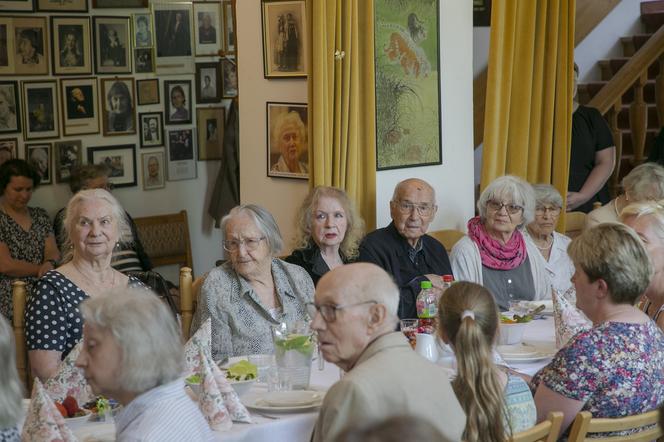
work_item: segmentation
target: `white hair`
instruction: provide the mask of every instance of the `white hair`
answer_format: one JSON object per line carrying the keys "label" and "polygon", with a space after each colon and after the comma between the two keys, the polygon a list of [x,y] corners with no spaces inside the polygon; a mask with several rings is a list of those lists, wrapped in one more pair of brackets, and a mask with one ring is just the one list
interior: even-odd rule
{"label": "white hair", "polygon": [[241,214],[247,214],[253,219],[257,227],[265,237],[270,250],[271,256],[277,256],[283,247],[283,240],[278,226],[274,218],[268,210],[258,205],[252,204],[243,204],[235,207],[225,216],[221,220],[220,227],[224,235],[226,235],[226,226],[231,219]]}
{"label": "white hair", "polygon": [[477,203],[477,207],[481,218],[484,222],[486,218],[487,205],[490,200],[505,201],[509,201],[514,204],[519,205],[523,207],[523,222],[519,227],[530,223],[534,220],[535,200],[535,195],[532,186],[524,180],[518,177],[510,175],[506,175],[497,178],[488,185],[481,195]]}

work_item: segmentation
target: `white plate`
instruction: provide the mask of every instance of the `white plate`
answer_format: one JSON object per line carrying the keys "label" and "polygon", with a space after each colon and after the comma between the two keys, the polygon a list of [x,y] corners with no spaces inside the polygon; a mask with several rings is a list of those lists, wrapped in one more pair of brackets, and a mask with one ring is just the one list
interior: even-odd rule
{"label": "white plate", "polygon": [[306,406],[321,402],[323,394],[315,391],[299,390],[294,391],[285,391],[269,392],[261,399],[266,403],[271,406],[285,407],[296,406]]}
{"label": "white plate", "polygon": [[514,345],[498,345],[496,349],[500,355],[504,358],[513,357],[521,358],[534,356],[538,354],[538,351],[535,347],[527,345],[518,344]]}
{"label": "white plate", "polygon": [[535,355],[529,356],[515,357],[503,355],[503,359],[507,362],[518,363],[522,363],[535,362],[540,361],[544,359],[552,358],[553,356],[552,354],[544,353],[536,353]]}
{"label": "white plate", "polygon": [[77,417],[69,418],[65,418],[65,424],[71,428],[77,428],[83,425],[89,421],[92,415],[92,412],[88,410],[84,410],[86,411],[86,415]]}
{"label": "white plate", "polygon": [[314,402],[303,405],[291,405],[281,406],[271,405],[265,401],[265,397],[271,393],[261,392],[250,392],[244,395],[241,399],[242,403],[249,408],[259,411],[274,412],[301,412],[311,410],[321,406],[324,394],[323,392],[317,391],[309,391],[305,391],[310,395],[316,395],[320,398]]}

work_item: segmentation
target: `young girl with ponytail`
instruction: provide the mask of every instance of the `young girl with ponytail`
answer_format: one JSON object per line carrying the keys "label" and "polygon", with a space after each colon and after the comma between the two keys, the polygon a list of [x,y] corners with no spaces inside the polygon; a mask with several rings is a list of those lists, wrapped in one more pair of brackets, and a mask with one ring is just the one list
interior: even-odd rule
{"label": "young girl with ponytail", "polygon": [[487,289],[480,285],[470,282],[457,282],[445,291],[439,302],[438,316],[440,337],[453,348],[456,357],[458,371],[452,385],[459,401],[467,416],[466,428],[462,439],[467,442],[486,441],[503,441],[512,434],[525,430],[536,424],[536,410],[532,395],[526,382],[522,379],[495,365],[493,361],[493,346],[497,333],[499,321],[499,313],[493,297]]}

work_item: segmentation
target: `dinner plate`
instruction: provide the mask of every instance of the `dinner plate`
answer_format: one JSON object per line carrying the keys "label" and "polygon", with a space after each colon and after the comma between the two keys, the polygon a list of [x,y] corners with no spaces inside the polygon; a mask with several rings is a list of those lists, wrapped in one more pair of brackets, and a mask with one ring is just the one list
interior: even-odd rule
{"label": "dinner plate", "polygon": [[539,361],[553,357],[553,354],[543,353],[539,353],[539,352],[534,355],[521,357],[515,356],[516,357],[507,356],[503,356],[503,359],[507,362],[518,363],[522,363],[535,362]]}
{"label": "dinner plate", "polygon": [[320,392],[303,390],[298,390],[294,391],[283,391],[269,392],[261,399],[270,406],[288,407],[286,406],[301,406],[312,405],[321,401],[322,395]]}
{"label": "dinner plate", "polygon": [[501,356],[506,359],[509,357],[515,358],[531,357],[536,355],[540,352],[534,347],[529,345],[519,344],[513,345],[500,345],[495,348]]}
{"label": "dinner plate", "polygon": [[[241,399],[242,403],[247,407],[258,411],[275,412],[301,412],[311,410],[321,406],[324,394],[319,391],[304,390],[301,392],[309,395],[303,404],[301,399],[299,404],[295,401],[296,404],[286,405],[273,405],[275,400],[274,396],[268,396],[277,393],[300,393],[298,392],[273,392],[269,393],[265,392],[250,392],[244,395]],[[276,403],[280,403],[287,404],[282,396],[281,401],[277,398]],[[311,399],[315,394],[316,400],[312,401]],[[266,398],[271,399],[270,403],[266,402]]]}

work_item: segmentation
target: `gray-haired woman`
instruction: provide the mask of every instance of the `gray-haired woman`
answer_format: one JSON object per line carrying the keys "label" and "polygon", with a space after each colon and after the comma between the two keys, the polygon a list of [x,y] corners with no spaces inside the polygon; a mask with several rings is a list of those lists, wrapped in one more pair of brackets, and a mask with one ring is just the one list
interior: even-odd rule
{"label": "gray-haired woman", "polygon": [[541,254],[545,261],[545,265],[553,287],[557,291],[564,294],[572,285],[570,279],[574,272],[574,267],[567,253],[567,249],[572,239],[555,231],[559,216],[563,206],[563,201],[559,192],[552,186],[548,184],[537,184],[532,186],[535,193],[536,203],[534,220],[528,225],[524,233],[528,235]]}
{"label": "gray-haired woman", "polygon": [[161,300],[146,290],[136,289],[123,289],[107,292],[100,296],[84,301],[81,305],[82,316],[85,321],[83,346],[75,364],[84,370],[86,378],[95,393],[111,397],[125,406],[115,417],[117,441],[181,441],[185,440],[198,441],[212,440],[212,433],[196,402],[191,400],[186,393],[181,375],[184,363],[183,348],[178,326],[171,312]]}
{"label": "gray-haired woman", "polygon": [[22,389],[19,377],[16,368],[15,346],[14,343],[13,332],[9,322],[0,314],[0,373],[3,373],[0,377],[0,441],[7,442],[16,442],[20,441],[20,435],[17,428],[17,424],[21,413]]}
{"label": "gray-haired woman", "polygon": [[279,229],[272,215],[265,209],[256,205],[249,204],[234,207],[220,222],[225,239],[223,245],[229,259],[224,264],[211,270],[206,277],[201,289],[199,304],[192,326],[193,331],[210,317],[212,321],[212,353],[215,360],[240,355],[270,353],[274,350],[271,334],[271,327],[280,323],[308,319],[305,304],[313,300],[314,286],[310,277],[302,267],[275,258],[281,249],[283,242]]}
{"label": "gray-haired woman", "polygon": [[28,353],[33,374],[45,381],[54,374],[61,359],[69,353],[81,338],[83,325],[78,306],[85,298],[93,298],[108,290],[115,288],[124,288],[130,285],[141,286],[140,282],[132,277],[128,277],[111,267],[111,258],[113,250],[120,241],[126,241],[131,232],[122,208],[115,198],[104,189],[83,190],[73,196],[68,205],[64,225],[67,236],[64,264],[47,272],[37,281],[27,302],[25,314]]}
{"label": "gray-haired woman", "polygon": [[604,222],[620,222],[620,215],[622,211],[627,205],[640,202],[653,201],[658,201],[664,199],[664,168],[656,163],[645,163],[631,170],[622,180],[621,185],[623,189],[623,193],[605,205],[592,211],[587,215],[586,220],[585,229],[589,228]]}
{"label": "gray-haired woman", "polygon": [[534,220],[535,199],[532,187],[526,181],[514,176],[502,176],[493,181],[482,193],[477,204],[480,215],[471,219],[468,223],[468,235],[457,242],[451,253],[451,264],[456,279],[474,282],[483,285],[491,291],[501,309],[508,309],[510,300],[536,300],[550,298],[550,283],[543,258],[531,241],[521,233],[520,228]]}

